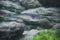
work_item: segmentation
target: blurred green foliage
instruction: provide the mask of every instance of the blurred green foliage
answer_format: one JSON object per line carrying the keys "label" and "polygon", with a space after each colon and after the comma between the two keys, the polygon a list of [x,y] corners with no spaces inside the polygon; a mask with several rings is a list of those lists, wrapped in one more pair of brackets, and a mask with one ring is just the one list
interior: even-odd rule
{"label": "blurred green foliage", "polygon": [[60,37],[59,39],[56,35],[57,32],[54,30],[48,29],[50,30],[40,30],[40,32],[38,33],[39,34],[32,38],[34,39],[31,40],[60,40]]}

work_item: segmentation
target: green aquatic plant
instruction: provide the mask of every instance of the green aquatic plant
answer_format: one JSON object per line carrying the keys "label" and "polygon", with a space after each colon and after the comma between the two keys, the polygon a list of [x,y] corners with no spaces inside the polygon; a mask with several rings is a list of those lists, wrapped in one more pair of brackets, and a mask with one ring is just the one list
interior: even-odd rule
{"label": "green aquatic plant", "polygon": [[54,30],[40,30],[40,32],[38,33],[39,34],[32,38],[34,39],[31,40],[60,40],[60,37],[59,39],[56,35],[56,31]]}

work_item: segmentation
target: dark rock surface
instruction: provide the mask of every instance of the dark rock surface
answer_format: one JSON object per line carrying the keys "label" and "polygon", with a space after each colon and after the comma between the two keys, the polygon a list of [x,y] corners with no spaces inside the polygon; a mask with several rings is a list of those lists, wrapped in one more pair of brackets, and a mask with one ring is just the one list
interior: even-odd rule
{"label": "dark rock surface", "polygon": [[38,0],[19,0],[20,4],[26,8],[28,9],[31,8],[36,8],[41,6],[41,5]]}
{"label": "dark rock surface", "polygon": [[58,30],[60,30],[60,23],[59,23],[55,25],[54,24],[53,29]]}
{"label": "dark rock surface", "polygon": [[38,0],[43,6],[48,7],[60,7],[60,0]]}
{"label": "dark rock surface", "polygon": [[5,0],[7,1],[1,1],[0,3],[1,9],[5,10],[9,10],[9,11],[17,13],[17,14],[26,9],[22,6],[18,4],[20,3],[9,1]]}
{"label": "dark rock surface", "polygon": [[6,16],[6,13],[0,10],[0,18],[2,16]]}
{"label": "dark rock surface", "polygon": [[38,34],[40,32],[38,30],[34,29],[33,29],[29,31],[24,31],[24,34],[23,32],[24,37],[19,40],[33,40],[30,38],[32,38]]}
{"label": "dark rock surface", "polygon": [[0,39],[3,40],[16,40],[23,35],[24,27],[25,25],[21,23],[13,22],[4,22],[0,23]]}
{"label": "dark rock surface", "polygon": [[57,23],[59,24],[54,25],[52,29],[57,30],[57,36],[60,37],[60,23]]}
{"label": "dark rock surface", "polygon": [[44,18],[45,19],[41,19],[38,21],[32,21],[24,20],[25,24],[28,25],[32,25],[33,27],[31,28],[37,28],[37,26],[47,29],[51,28],[53,25],[49,20]]}
{"label": "dark rock surface", "polygon": [[7,16],[6,13],[0,10],[0,22],[4,21],[4,17]]}

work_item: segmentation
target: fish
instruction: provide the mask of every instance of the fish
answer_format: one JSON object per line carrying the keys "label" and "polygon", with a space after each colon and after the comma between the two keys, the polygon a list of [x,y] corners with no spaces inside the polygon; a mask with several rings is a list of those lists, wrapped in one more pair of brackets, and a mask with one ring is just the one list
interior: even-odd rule
{"label": "fish", "polygon": [[23,14],[19,14],[22,15],[29,16],[34,19],[34,18],[39,19],[40,19],[40,15],[36,14],[25,13]]}
{"label": "fish", "polygon": [[20,15],[16,17],[21,18],[25,20],[34,21],[39,21],[41,17],[40,15],[36,14],[24,13],[25,14],[20,14]]}

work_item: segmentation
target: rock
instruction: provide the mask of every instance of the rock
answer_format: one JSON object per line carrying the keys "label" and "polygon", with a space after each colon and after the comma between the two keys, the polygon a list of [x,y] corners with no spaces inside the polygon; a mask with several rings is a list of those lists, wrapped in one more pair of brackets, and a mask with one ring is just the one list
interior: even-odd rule
{"label": "rock", "polygon": [[0,10],[5,13],[7,17],[8,16],[11,17],[17,13],[6,10]]}
{"label": "rock", "polygon": [[45,18],[47,18],[52,21],[56,22],[60,22],[60,8],[49,8],[39,7],[39,8],[26,10],[26,11],[21,12],[22,14],[26,13],[30,14],[28,13],[33,14],[37,14]]}
{"label": "rock", "polygon": [[31,25],[26,25],[25,29],[23,30],[27,31],[28,29],[28,31],[32,29],[33,26]]}
{"label": "rock", "polygon": [[28,9],[29,8],[36,8],[41,6],[41,5],[38,0],[19,0],[21,5]]}
{"label": "rock", "polygon": [[60,12],[60,8],[47,8],[43,7],[39,7],[34,9],[30,9],[20,12],[23,13],[34,13],[45,14],[51,14],[55,13],[55,14]]}
{"label": "rock", "polygon": [[21,12],[22,14],[27,13],[31,13],[36,14],[36,9],[29,9]]}
{"label": "rock", "polygon": [[[37,22],[39,22],[40,21],[40,18],[43,18],[41,16],[36,13],[36,14],[33,14],[33,13],[21,13],[20,15],[17,15],[15,16],[16,18],[22,19],[24,24],[25,23],[26,24],[25,30],[38,29],[36,28],[37,26],[36,26]],[[33,26],[32,25],[33,25]],[[35,26],[34,25],[35,25]],[[36,27],[35,27],[36,26]]]}
{"label": "rock", "polygon": [[48,19],[57,23],[60,23],[60,17],[56,16],[58,17],[54,16],[46,16]]}
{"label": "rock", "polygon": [[44,18],[42,19],[41,19],[38,21],[27,21],[29,20],[25,21],[24,21],[26,25],[33,25],[32,29],[33,28],[37,28],[37,26],[47,29],[51,28],[53,26],[53,22],[52,24],[48,19]]}
{"label": "rock", "polygon": [[53,23],[48,19],[47,18],[43,18],[43,16],[41,16],[36,13],[35,14],[33,13],[22,13],[18,16],[17,17],[17,18],[21,18],[24,22],[26,25],[32,25],[33,27],[31,28],[36,28],[38,26],[44,28],[50,28],[55,24]]}
{"label": "rock", "polygon": [[6,14],[6,13],[0,10],[0,22],[4,21],[4,17],[8,16]]}
{"label": "rock", "polygon": [[6,16],[6,13],[0,10],[0,17]]}
{"label": "rock", "polygon": [[[19,22],[23,22],[23,20],[22,19],[14,18],[14,16],[18,15],[14,12],[13,12],[6,10],[0,10],[0,22],[5,21],[5,22],[14,21]],[[18,19],[18,20],[17,21],[17,19]]]}
{"label": "rock", "polygon": [[[5,17],[4,20],[6,22],[15,21],[21,23],[23,23],[23,20],[21,19],[16,18],[12,17]],[[17,21],[17,19],[18,19],[18,20]]]}
{"label": "rock", "polygon": [[40,21],[36,23],[37,25],[43,28],[48,29],[50,28],[55,24],[51,22],[46,18],[42,18],[44,19],[40,19]]}
{"label": "rock", "polygon": [[58,23],[52,27],[52,29],[57,30],[57,36],[60,37],[60,23]]}
{"label": "rock", "polygon": [[10,1],[15,2],[19,2],[19,0],[7,0]]}
{"label": "rock", "polygon": [[21,23],[13,22],[1,22],[0,25],[0,39],[3,40],[16,40],[23,35],[24,29],[24,27],[25,25]]}
{"label": "rock", "polygon": [[44,28],[51,28],[53,24],[53,23],[50,22],[47,18],[43,18],[43,17],[37,14],[33,14],[26,13],[22,14],[21,14],[17,17],[20,18],[24,21],[24,23],[27,25],[31,25],[35,26],[31,28],[34,28],[38,26]]}
{"label": "rock", "polygon": [[18,3],[10,1],[1,1],[0,4],[2,7],[2,9],[4,9],[14,12],[19,13],[24,10],[25,10],[25,8],[18,4]]}
{"label": "rock", "polygon": [[[9,10],[0,10],[0,21],[4,21],[7,20],[8,17],[10,20],[10,17],[14,17],[12,16],[16,14],[16,13],[8,11]],[[12,20],[13,19],[11,19],[11,20]]]}
{"label": "rock", "polygon": [[54,25],[53,28],[53,29],[58,30],[60,30],[60,23],[58,23]]}
{"label": "rock", "polygon": [[60,7],[60,0],[37,0],[45,7]]}
{"label": "rock", "polygon": [[33,29],[29,31],[24,31],[23,35],[24,33],[24,37],[20,39],[23,40],[31,40],[34,36],[38,34],[40,32],[37,30]]}
{"label": "rock", "polygon": [[[21,12],[22,14],[27,13],[37,14],[42,15],[47,15],[48,17],[49,14],[53,15],[51,14],[55,13],[56,9],[54,8],[50,8],[38,7],[40,8],[30,9],[26,10]],[[59,9],[59,8],[58,7],[58,9]],[[55,11],[54,12],[54,10],[55,10]]]}
{"label": "rock", "polygon": [[44,15],[49,19],[55,21],[53,22],[58,22],[59,24],[60,20],[60,8],[55,8],[51,9],[53,8],[48,8],[49,13],[48,11],[48,13],[52,14],[47,16],[48,15]]}
{"label": "rock", "polygon": [[4,21],[4,18],[2,17],[0,17],[0,22]]}

